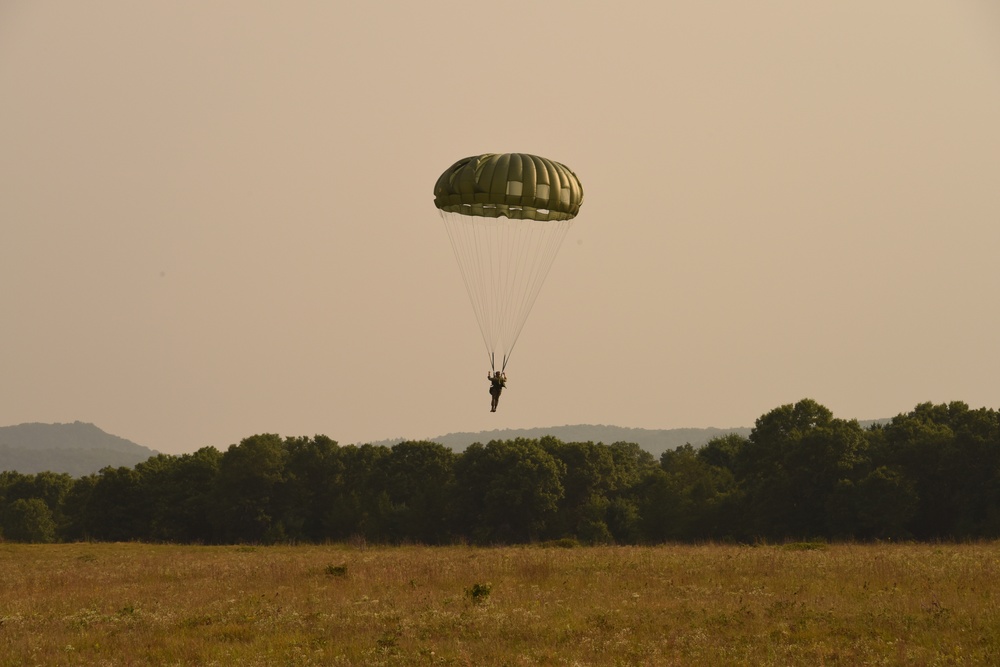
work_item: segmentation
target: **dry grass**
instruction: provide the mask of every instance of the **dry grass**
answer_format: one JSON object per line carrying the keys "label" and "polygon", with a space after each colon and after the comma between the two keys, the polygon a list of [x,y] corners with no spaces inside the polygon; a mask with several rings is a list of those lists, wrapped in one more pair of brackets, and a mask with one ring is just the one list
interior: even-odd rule
{"label": "dry grass", "polygon": [[47,665],[693,665],[879,665],[1000,664],[1000,543],[962,545],[700,546],[560,548],[352,548],[347,546],[251,547],[202,547],[131,544],[0,545],[0,666]]}

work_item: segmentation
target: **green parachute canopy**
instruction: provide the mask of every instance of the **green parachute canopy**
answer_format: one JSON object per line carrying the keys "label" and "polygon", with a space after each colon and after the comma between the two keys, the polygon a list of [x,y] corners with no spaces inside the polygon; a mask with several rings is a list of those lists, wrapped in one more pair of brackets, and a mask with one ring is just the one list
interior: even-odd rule
{"label": "green parachute canopy", "polygon": [[545,158],[523,153],[496,154],[489,153],[459,160],[440,176],[434,188],[435,204],[440,210],[473,216],[502,217],[543,221],[571,219],[577,215],[583,200],[583,189],[577,176],[563,164]]}
{"label": "green parachute canopy", "polygon": [[443,220],[493,368],[504,368],[557,253],[582,203],[583,189],[577,176],[564,165],[548,159],[521,153],[491,154],[460,159],[440,176],[434,187],[435,204]]}

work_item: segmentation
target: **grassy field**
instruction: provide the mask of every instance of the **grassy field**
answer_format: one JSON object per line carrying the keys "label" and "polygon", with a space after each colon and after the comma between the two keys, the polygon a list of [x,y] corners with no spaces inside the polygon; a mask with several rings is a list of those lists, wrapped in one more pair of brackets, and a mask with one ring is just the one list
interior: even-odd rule
{"label": "grassy field", "polygon": [[0,545],[0,666],[53,665],[785,665],[1000,665],[1000,543],[961,545],[845,545],[601,547],[586,548],[352,547],[344,545],[279,547],[202,547],[134,544]]}

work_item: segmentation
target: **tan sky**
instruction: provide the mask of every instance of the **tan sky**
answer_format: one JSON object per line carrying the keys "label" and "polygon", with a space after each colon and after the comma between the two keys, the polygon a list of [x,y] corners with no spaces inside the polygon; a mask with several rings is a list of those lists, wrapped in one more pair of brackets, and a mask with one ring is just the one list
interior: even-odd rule
{"label": "tan sky", "polygon": [[[342,443],[434,436],[455,431],[597,423],[650,428],[747,425],[776,406],[810,396],[847,419],[892,416],[926,400],[1000,407],[1000,11],[993,0],[914,0],[601,2],[168,2],[7,0],[0,11],[0,425],[83,420],[160,451],[178,453],[209,445],[223,448],[253,433],[326,434]],[[498,413],[489,414],[486,353],[431,195],[434,181],[455,159],[486,152],[531,152],[568,164],[583,182],[587,197],[515,349]]]}

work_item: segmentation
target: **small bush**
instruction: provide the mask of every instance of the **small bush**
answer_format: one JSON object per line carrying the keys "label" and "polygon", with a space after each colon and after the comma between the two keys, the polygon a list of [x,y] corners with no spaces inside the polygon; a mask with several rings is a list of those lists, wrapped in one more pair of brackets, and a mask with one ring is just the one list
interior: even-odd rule
{"label": "small bush", "polygon": [[465,591],[467,597],[469,597],[473,604],[480,604],[484,602],[489,598],[492,588],[492,584],[488,583],[477,583]]}
{"label": "small bush", "polygon": [[326,566],[325,570],[325,574],[330,576],[343,577],[347,577],[347,568],[345,564],[335,565],[330,564]]}

